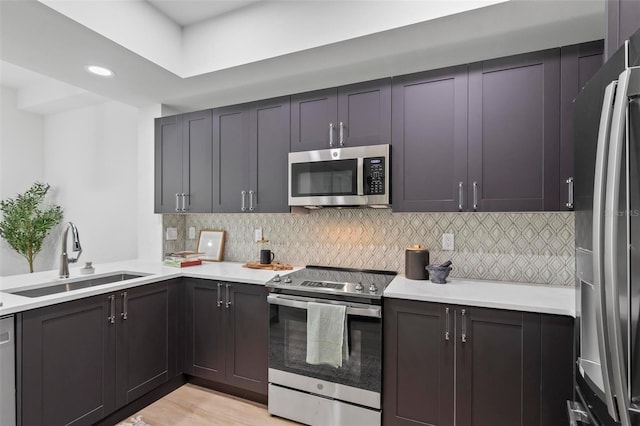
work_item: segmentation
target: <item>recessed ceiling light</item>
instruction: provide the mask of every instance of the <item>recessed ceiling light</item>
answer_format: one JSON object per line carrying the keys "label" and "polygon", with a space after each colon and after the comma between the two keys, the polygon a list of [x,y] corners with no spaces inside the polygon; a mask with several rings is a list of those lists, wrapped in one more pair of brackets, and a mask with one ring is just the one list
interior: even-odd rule
{"label": "recessed ceiling light", "polygon": [[101,66],[93,65],[88,65],[84,67],[88,72],[93,73],[93,74],[105,77],[110,77],[114,75],[113,71],[107,68]]}

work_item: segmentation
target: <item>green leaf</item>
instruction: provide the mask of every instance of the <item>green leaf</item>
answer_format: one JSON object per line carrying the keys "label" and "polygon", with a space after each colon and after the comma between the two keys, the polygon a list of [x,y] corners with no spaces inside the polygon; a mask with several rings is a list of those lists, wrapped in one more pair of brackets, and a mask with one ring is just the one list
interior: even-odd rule
{"label": "green leaf", "polygon": [[48,184],[36,182],[24,194],[19,194],[15,197],[0,201],[0,211],[3,217],[0,223],[0,236],[6,240],[8,244],[28,261],[32,272],[33,258],[42,250],[43,242],[53,227],[60,223],[63,217],[63,210],[59,205],[42,206],[50,188]]}

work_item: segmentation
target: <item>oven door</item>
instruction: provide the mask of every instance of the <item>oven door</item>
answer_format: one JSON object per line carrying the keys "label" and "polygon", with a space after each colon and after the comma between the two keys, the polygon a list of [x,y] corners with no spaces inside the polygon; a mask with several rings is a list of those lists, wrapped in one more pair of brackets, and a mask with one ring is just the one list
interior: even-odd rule
{"label": "oven door", "polygon": [[[304,297],[278,294],[269,294],[268,299],[270,306],[269,345],[269,382],[377,409],[380,408],[382,341],[382,329],[381,306]],[[328,365],[313,365],[306,363],[307,329],[307,302],[342,304],[347,305],[347,316],[349,357],[339,369]]]}

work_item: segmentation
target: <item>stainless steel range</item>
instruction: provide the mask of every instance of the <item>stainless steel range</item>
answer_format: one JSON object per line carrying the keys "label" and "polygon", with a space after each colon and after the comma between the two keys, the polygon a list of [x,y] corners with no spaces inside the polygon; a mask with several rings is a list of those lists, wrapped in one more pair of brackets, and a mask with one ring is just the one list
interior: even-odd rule
{"label": "stainless steel range", "polygon": [[[270,306],[269,347],[269,413],[311,425],[379,425],[381,421],[382,331],[382,292],[395,276],[396,272],[308,266],[303,269],[281,276],[276,276],[266,284],[270,292],[268,299]],[[348,351],[338,366],[322,363],[308,363],[308,321],[310,309],[318,309],[318,304],[344,307],[346,331],[344,339]]]}

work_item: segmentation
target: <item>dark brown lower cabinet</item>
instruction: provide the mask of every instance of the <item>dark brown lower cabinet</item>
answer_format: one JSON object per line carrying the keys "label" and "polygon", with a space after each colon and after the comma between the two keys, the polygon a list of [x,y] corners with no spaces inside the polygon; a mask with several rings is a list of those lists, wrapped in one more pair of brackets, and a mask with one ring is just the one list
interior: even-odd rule
{"label": "dark brown lower cabinet", "polygon": [[177,375],[177,350],[178,290],[177,283],[161,283],[138,287],[118,292],[124,316],[120,315],[117,331],[116,354],[116,408],[122,407],[166,382]]}
{"label": "dark brown lower cabinet", "polygon": [[265,286],[185,278],[184,282],[186,293],[186,348],[185,371],[188,374],[265,395],[267,394],[268,332],[268,309]]}
{"label": "dark brown lower cabinet", "polygon": [[59,304],[24,312],[18,315],[18,332],[21,340],[18,346],[19,371],[18,375],[19,417],[21,425],[90,425],[168,380],[176,375],[177,333],[177,289],[175,280],[157,283]]}
{"label": "dark brown lower cabinet", "polygon": [[392,299],[386,299],[384,303],[385,314],[384,327],[383,417],[385,425],[490,426],[548,426],[566,424],[565,401],[572,397],[573,319],[569,317],[522,312]]}

